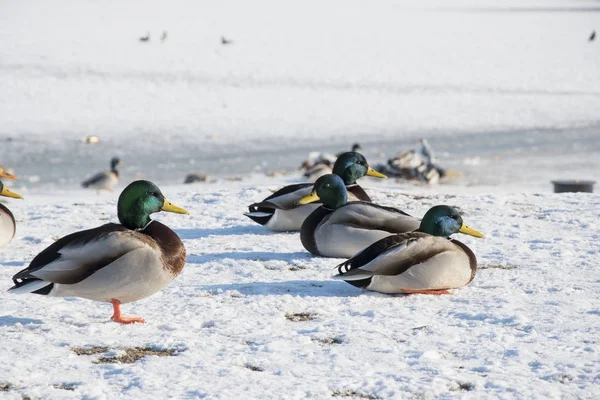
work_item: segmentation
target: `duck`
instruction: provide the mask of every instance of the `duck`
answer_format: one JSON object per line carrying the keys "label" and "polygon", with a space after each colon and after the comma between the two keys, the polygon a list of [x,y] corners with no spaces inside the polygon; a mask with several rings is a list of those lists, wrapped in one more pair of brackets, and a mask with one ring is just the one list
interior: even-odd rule
{"label": "duck", "polygon": [[[297,202],[311,193],[313,187],[313,183],[300,183],[286,186],[261,201],[248,206],[249,210],[245,215],[256,222],[275,232],[294,231],[299,231],[305,218],[321,205],[319,204],[311,204],[301,205]],[[355,181],[366,175],[379,178],[386,178],[386,176],[372,169],[363,155],[356,152],[347,152],[337,159],[333,168],[333,173],[339,176],[346,185],[349,197],[353,200],[359,200],[369,202],[372,200],[359,184]]]}
{"label": "duck", "polygon": [[[7,207],[0,203],[0,246],[8,245],[13,238],[16,232],[16,222],[13,214]],[[0,196],[2,196],[19,199],[23,199],[24,198],[20,195],[7,189],[0,180]]]}
{"label": "duck", "polygon": [[333,164],[329,159],[324,159],[309,167],[307,166],[303,175],[303,177],[307,179],[307,181],[313,183],[320,177],[326,174],[331,174],[333,171]]}
{"label": "duck", "polygon": [[389,294],[451,294],[448,290],[464,287],[474,279],[477,269],[477,259],[472,250],[460,241],[449,237],[456,232],[479,238],[485,238],[482,233],[465,225],[461,215],[455,208],[445,205],[437,205],[428,210],[416,231],[391,235],[379,240],[336,267],[339,273],[334,278],[364,289]]}
{"label": "duck", "polygon": [[14,286],[8,290],[14,293],[31,293],[55,297],[78,297],[101,302],[110,302],[113,307],[112,321],[124,324],[145,322],[143,318],[122,316],[120,305],[136,301],[152,295],[174,280],[183,269],[186,258],[186,250],[179,236],[167,226],[150,218],[151,214],[162,211],[188,215],[186,210],[169,202],[154,183],[144,180],[131,182],[120,194],[117,205],[117,213],[120,224],[108,223],[92,229],[75,232],[58,240],[38,254],[27,267],[13,276]]}
{"label": "duck", "polygon": [[12,174],[11,170],[6,168],[2,166],[0,166],[0,178],[4,178],[13,180],[17,180],[17,177],[13,174]]}
{"label": "duck", "polygon": [[418,228],[420,224],[419,220],[396,208],[382,206],[374,203],[362,201],[348,201],[347,190],[342,179],[338,175],[329,174],[318,179],[312,192],[307,196],[299,201],[299,204],[308,204],[314,201],[321,201],[322,205],[316,209],[306,218],[301,227],[300,233],[301,241],[305,249],[311,253],[318,256],[338,258],[350,258],[359,251],[380,239],[395,233],[409,232]]}
{"label": "duck", "polygon": [[81,184],[83,188],[89,188],[96,189],[98,193],[101,190],[113,191],[113,188],[118,184],[119,180],[119,172],[116,167],[122,165],[122,161],[117,157],[113,157],[111,160],[111,167],[110,171],[100,172],[86,180]]}

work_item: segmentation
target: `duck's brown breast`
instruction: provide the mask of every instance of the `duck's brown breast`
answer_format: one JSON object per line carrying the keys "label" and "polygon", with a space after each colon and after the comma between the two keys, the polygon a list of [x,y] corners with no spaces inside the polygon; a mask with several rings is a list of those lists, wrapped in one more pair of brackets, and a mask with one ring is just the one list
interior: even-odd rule
{"label": "duck's brown breast", "polygon": [[179,236],[167,226],[157,221],[153,221],[141,232],[154,239],[160,248],[164,267],[170,271],[175,276],[179,275],[185,264],[186,256],[186,250]]}

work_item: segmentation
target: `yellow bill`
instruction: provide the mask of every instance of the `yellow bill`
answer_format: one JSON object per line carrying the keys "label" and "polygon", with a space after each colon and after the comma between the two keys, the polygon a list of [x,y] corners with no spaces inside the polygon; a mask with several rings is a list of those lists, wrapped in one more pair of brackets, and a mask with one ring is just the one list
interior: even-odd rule
{"label": "yellow bill", "polygon": [[0,192],[1,197],[2,196],[19,199],[23,199],[24,198],[20,195],[9,190],[5,187],[4,186]]}
{"label": "yellow bill", "polygon": [[387,176],[377,171],[376,171],[370,167],[369,166],[366,175],[379,178],[387,178]]}
{"label": "yellow bill", "polygon": [[190,213],[186,210],[171,203],[166,199],[165,199],[162,207],[161,208],[162,211],[171,212],[181,214],[188,214]]}
{"label": "yellow bill", "polygon": [[311,194],[299,200],[298,203],[299,205],[303,205],[315,202],[320,200],[319,196],[317,195],[316,191],[312,191]]}
{"label": "yellow bill", "polygon": [[479,238],[483,238],[486,237],[482,233],[478,231],[468,227],[463,223],[460,229],[459,228],[459,232],[465,234]]}

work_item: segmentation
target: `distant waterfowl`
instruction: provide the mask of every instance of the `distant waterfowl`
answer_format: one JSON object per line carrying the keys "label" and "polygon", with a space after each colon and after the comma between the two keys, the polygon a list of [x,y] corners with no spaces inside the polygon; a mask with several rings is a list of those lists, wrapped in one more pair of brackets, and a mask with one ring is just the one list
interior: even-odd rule
{"label": "distant waterfowl", "polygon": [[112,303],[114,312],[111,320],[120,323],[145,322],[142,318],[128,318],[121,315],[120,305],[142,299],[155,293],[168,284],[178,276],[185,264],[186,251],[179,237],[167,226],[150,218],[150,214],[162,211],[187,214],[187,211],[170,203],[152,182],[140,180],[132,183],[123,190],[118,201],[118,218],[121,224],[109,223],[96,228],[77,232],[61,238],[37,255],[27,268],[13,276],[14,285],[9,291],[16,293],[32,293],[57,297],[79,297],[96,301]]}
{"label": "distant waterfowl", "polygon": [[208,182],[209,178],[207,174],[201,173],[191,173],[185,176],[184,184],[189,184],[199,182]]}
{"label": "distant waterfowl", "polygon": [[113,188],[118,184],[119,180],[119,172],[116,167],[122,164],[120,159],[116,157],[111,159],[111,167],[110,171],[101,172],[93,176],[82,183],[82,187],[87,188],[95,189],[98,191],[102,190],[113,191]]}
{"label": "distant waterfowl", "polygon": [[417,231],[388,236],[374,243],[337,267],[339,274],[333,278],[343,280],[357,287],[384,293],[397,293],[450,294],[447,290],[463,287],[474,279],[477,268],[477,261],[474,253],[464,244],[457,240],[448,238],[451,234],[459,232],[480,238],[485,237],[481,233],[466,226],[457,210],[450,206],[434,206],[425,214]]}
{"label": "distant waterfowl", "polygon": [[314,201],[321,201],[323,204],[309,215],[304,221],[301,227],[301,240],[304,247],[313,254],[326,257],[343,257],[348,258],[380,239],[395,233],[409,232],[418,228],[420,224],[419,220],[402,211],[395,208],[381,206],[373,203],[361,201],[347,201],[347,191],[343,181],[338,175],[329,174],[318,179],[311,194],[300,200],[298,204],[308,204]]}
{"label": "distant waterfowl", "polygon": [[[251,204],[246,215],[254,221],[273,231],[299,231],[305,218],[313,211],[318,208],[321,204],[298,205],[298,201],[312,192],[313,183],[301,183],[284,187],[260,202]],[[352,200],[372,201],[366,193],[355,181],[366,175],[385,179],[385,175],[379,173],[371,168],[362,154],[354,152],[348,152],[339,157],[333,166],[333,173],[341,177],[347,187],[348,197]]]}
{"label": "distant waterfowl", "polygon": [[98,136],[92,135],[93,136],[89,136],[84,139],[84,142],[90,144],[95,144],[100,142],[100,140]]}
{"label": "distant waterfowl", "polygon": [[145,36],[140,37],[139,40],[141,42],[149,42],[150,40],[150,34],[148,31]]}
{"label": "distant waterfowl", "polygon": [[[10,242],[14,236],[16,231],[16,222],[14,217],[11,211],[7,207],[0,203],[0,246],[4,246]],[[7,189],[0,180],[0,196],[3,196],[11,198],[22,199],[20,195]]]}
{"label": "distant waterfowl", "polygon": [[0,178],[4,178],[13,180],[17,180],[17,177],[13,174],[11,169],[8,169],[4,167],[0,166]]}
{"label": "distant waterfowl", "polygon": [[387,165],[380,165],[375,167],[380,171],[392,177],[410,180],[417,180],[429,184],[438,184],[439,180],[447,175],[447,171],[436,164],[433,151],[425,138],[421,138],[416,149],[399,153],[397,156],[389,159]]}
{"label": "distant waterfowl", "polygon": [[225,38],[224,36],[221,36],[221,44],[224,45],[228,45],[233,44],[233,40]]}
{"label": "distant waterfowl", "polygon": [[596,32],[594,31],[593,30],[589,38],[589,40],[590,42],[594,40],[596,36]]}
{"label": "distant waterfowl", "polygon": [[331,174],[333,170],[332,167],[332,163],[328,160],[323,160],[310,167],[306,168],[306,169],[303,175],[309,182],[314,182],[320,177],[327,174]]}

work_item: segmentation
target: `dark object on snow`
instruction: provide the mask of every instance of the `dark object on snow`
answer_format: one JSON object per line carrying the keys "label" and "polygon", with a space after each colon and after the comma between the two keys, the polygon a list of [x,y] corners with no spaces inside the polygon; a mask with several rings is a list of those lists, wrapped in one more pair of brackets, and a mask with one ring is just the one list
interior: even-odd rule
{"label": "dark object on snow", "polygon": [[140,37],[139,40],[141,42],[149,42],[150,40],[150,34],[148,31],[145,36]]}
{"label": "dark object on snow", "polygon": [[596,35],[596,33],[597,32],[593,31],[590,36],[589,39],[590,42],[594,40]]}
{"label": "dark object on snow", "polygon": [[198,182],[208,182],[208,176],[207,174],[199,173],[191,173],[186,176],[184,183],[187,184]]}
{"label": "dark object on snow", "polygon": [[595,183],[595,181],[587,180],[564,180],[552,181],[554,188],[554,193],[579,192],[593,193],[593,186]]}
{"label": "dark object on snow", "polygon": [[167,31],[163,31],[161,38],[161,42],[163,42],[167,39],[168,35]]}
{"label": "dark object on snow", "polygon": [[409,180],[417,180],[429,184],[437,184],[446,174],[446,170],[436,164],[433,152],[429,144],[425,138],[420,138],[418,149],[402,152],[388,160],[387,164],[383,165],[379,165],[375,167],[377,171],[389,176]]}
{"label": "dark object on snow", "polygon": [[221,43],[222,45],[226,45],[233,44],[233,40],[225,38],[224,36],[221,36]]}

